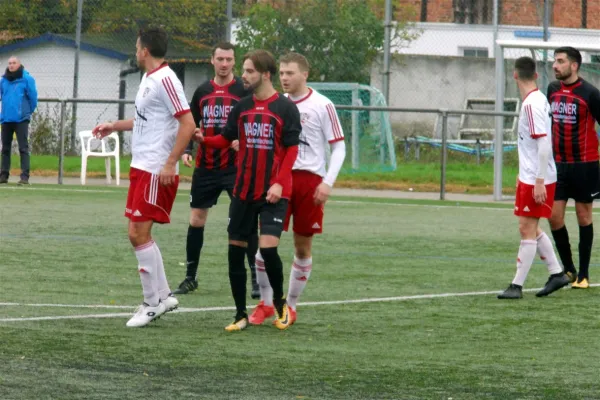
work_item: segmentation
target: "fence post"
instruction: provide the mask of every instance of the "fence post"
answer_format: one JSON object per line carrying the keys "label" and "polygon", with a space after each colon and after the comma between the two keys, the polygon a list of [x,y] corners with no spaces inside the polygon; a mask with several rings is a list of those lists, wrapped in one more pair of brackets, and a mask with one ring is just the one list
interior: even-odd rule
{"label": "fence post", "polygon": [[440,194],[440,200],[445,200],[445,186],[446,176],[447,154],[447,133],[448,115],[446,109],[441,110],[442,116],[442,137],[441,160],[441,171]]}
{"label": "fence post", "polygon": [[476,141],[476,161],[477,165],[480,165],[481,153],[481,143],[479,138],[477,138]]}
{"label": "fence post", "polygon": [[63,177],[64,159],[65,145],[64,141],[65,137],[66,108],[66,100],[60,100],[60,125],[59,140],[60,144],[59,159],[58,184],[63,184]]}
{"label": "fence post", "polygon": [[409,159],[410,148],[410,144],[407,137],[404,138],[405,146],[405,161],[408,161]]}
{"label": "fence post", "polygon": [[415,158],[418,162],[420,159],[420,143],[417,139],[415,142]]}

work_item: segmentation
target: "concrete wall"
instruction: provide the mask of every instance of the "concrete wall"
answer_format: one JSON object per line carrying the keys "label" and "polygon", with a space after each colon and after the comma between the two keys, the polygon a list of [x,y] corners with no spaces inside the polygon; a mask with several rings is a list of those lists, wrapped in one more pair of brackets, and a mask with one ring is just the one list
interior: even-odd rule
{"label": "concrete wall", "polygon": [[[391,65],[390,88],[390,106],[394,107],[463,109],[466,98],[496,98],[495,59],[476,58],[405,55],[394,57]],[[404,113],[391,113],[391,121],[397,135],[414,134],[432,134],[436,114]],[[518,92],[512,77],[512,61],[505,62],[506,68],[505,89],[506,97],[518,97]],[[379,60],[373,66],[371,72],[371,85],[381,90],[381,65]],[[600,75],[589,75],[582,71],[582,76],[600,88]],[[456,136],[457,118],[453,118],[450,133]],[[492,126],[493,118],[482,117],[488,125]],[[550,79],[554,77],[549,67]]]}

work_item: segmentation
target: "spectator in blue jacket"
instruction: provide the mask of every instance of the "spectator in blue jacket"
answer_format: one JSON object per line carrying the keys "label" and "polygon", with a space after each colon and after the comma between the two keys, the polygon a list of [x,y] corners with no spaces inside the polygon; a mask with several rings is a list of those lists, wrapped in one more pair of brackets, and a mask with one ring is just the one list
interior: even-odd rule
{"label": "spectator in blue jacket", "polygon": [[0,80],[0,97],[2,104],[2,109],[0,113],[2,152],[1,150],[0,184],[8,182],[10,167],[10,160],[13,135],[16,134],[19,148],[21,167],[20,185],[29,185],[30,157],[28,138],[29,123],[32,114],[36,108],[38,99],[35,80],[24,68],[17,57],[13,56],[8,59],[8,68]]}

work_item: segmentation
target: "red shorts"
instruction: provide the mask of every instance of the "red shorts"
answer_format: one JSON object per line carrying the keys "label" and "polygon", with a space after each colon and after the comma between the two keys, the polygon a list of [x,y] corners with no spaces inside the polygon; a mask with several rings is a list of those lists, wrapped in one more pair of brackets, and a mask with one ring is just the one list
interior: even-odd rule
{"label": "red shorts", "polygon": [[517,187],[514,214],[517,216],[522,216],[536,218],[550,218],[552,213],[552,207],[553,207],[556,183],[549,184],[545,185],[547,194],[545,203],[541,204],[536,204],[534,197],[534,185],[530,185],[519,181]]}
{"label": "red shorts", "polygon": [[131,167],[129,176],[130,182],[125,212],[125,216],[133,222],[138,222],[153,221],[159,223],[170,223],[170,213],[176,196],[179,180],[178,176],[175,177],[175,181],[172,185],[166,186],[159,183],[159,176],[146,171],[141,170]]}
{"label": "red shorts", "polygon": [[288,231],[290,220],[293,216],[293,232],[300,235],[309,237],[313,235],[322,233],[324,212],[324,205],[315,205],[313,196],[317,187],[322,181],[322,177],[311,172],[300,170],[294,170],[292,174],[293,187],[284,224],[284,230]]}

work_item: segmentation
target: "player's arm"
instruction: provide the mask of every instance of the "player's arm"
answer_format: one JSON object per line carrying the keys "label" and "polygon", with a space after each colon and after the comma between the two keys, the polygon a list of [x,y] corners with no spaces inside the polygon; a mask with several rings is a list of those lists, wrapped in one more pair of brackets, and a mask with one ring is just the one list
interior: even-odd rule
{"label": "player's arm", "polygon": [[115,131],[129,131],[133,130],[134,119],[130,119],[126,120],[120,120],[113,122],[108,122],[102,123],[93,128],[92,133],[96,138],[100,139],[110,134]]}
{"label": "player's arm", "polygon": [[328,169],[323,181],[317,188],[313,196],[316,204],[322,204],[326,203],[336,179],[342,167],[346,154],[346,149],[343,131],[337,115],[336,109],[332,103],[327,103],[321,114],[321,125],[324,136],[330,145],[331,153]]}
{"label": "player's arm", "polygon": [[207,147],[223,149],[231,146],[232,142],[238,138],[238,122],[241,106],[240,107],[241,102],[238,102],[229,113],[226,124],[221,134],[210,137],[204,137],[201,133],[196,135],[200,143],[202,143]]}
{"label": "player's arm", "polygon": [[193,118],[189,112],[178,115],[175,117],[179,123],[179,128],[177,134],[176,141],[172,151],[167,160],[167,165],[172,165],[173,169],[186,149],[194,133],[195,128],[195,124]]}
{"label": "player's arm", "polygon": [[162,79],[160,86],[160,92],[163,103],[177,120],[179,124],[179,126],[174,146],[160,173],[160,182],[164,185],[169,185],[173,183],[175,178],[177,163],[181,157],[189,143],[194,133],[195,125],[181,82],[177,79],[172,79],[169,75]]}
{"label": "player's arm", "polygon": [[527,113],[529,124],[529,133],[531,138],[535,139],[537,144],[538,168],[534,190],[534,198],[537,204],[543,204],[546,200],[546,196],[545,179],[547,175],[548,163],[552,154],[552,145],[546,128],[549,124],[548,123],[549,116],[544,108],[540,106],[530,105],[526,105],[523,110]]}
{"label": "player's arm", "polygon": [[589,107],[591,113],[594,117],[596,121],[600,124],[600,91],[597,89],[595,87],[590,96],[588,107]]}
{"label": "player's arm", "polygon": [[[201,115],[199,103],[201,95],[200,87],[195,91],[189,106],[196,127],[200,127]],[[185,150],[182,156],[182,160],[184,164],[189,167],[192,167],[193,154],[194,146],[194,140],[190,140],[188,145]]]}
{"label": "player's arm", "polygon": [[284,153],[275,182],[268,190],[266,200],[271,203],[275,203],[280,200],[283,190],[283,186],[291,182],[292,176],[292,169],[298,154],[298,147],[300,139],[300,134],[302,130],[299,111],[295,104],[290,102],[286,112],[283,116],[282,140],[284,149]]}

